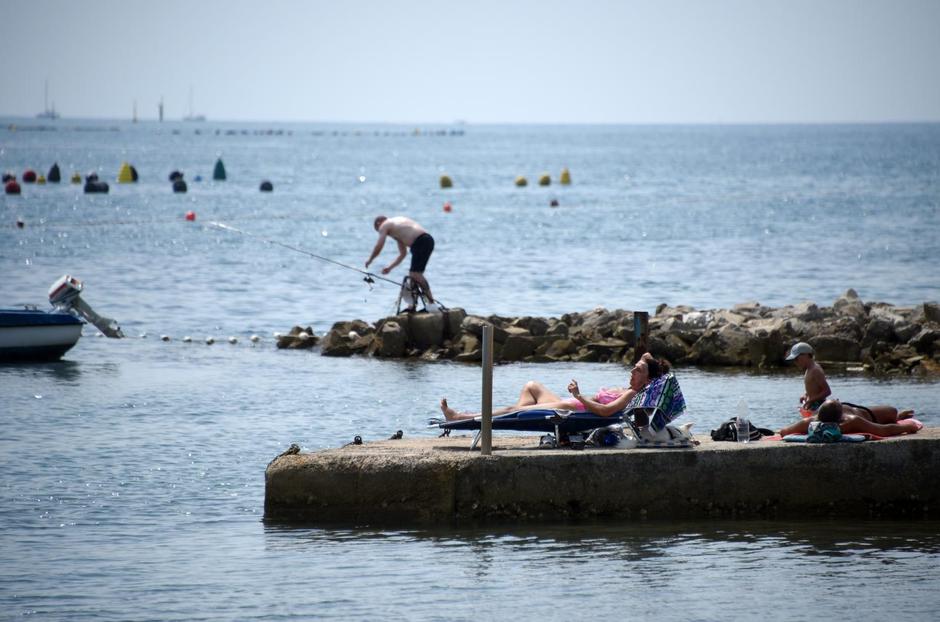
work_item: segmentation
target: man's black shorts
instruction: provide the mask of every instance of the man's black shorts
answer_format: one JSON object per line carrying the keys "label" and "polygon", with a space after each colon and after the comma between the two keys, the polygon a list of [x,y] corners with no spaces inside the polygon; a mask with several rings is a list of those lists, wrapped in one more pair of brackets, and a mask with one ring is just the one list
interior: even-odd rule
{"label": "man's black shorts", "polygon": [[423,233],[415,239],[411,246],[411,259],[410,272],[423,273],[427,263],[434,248],[434,241],[432,236],[427,233]]}

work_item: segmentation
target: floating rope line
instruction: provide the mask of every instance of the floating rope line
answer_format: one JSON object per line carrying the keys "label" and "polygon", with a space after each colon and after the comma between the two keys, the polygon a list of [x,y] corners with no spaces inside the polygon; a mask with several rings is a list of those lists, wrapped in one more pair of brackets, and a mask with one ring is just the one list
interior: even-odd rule
{"label": "floating rope line", "polygon": [[357,272],[366,276],[363,280],[371,286],[376,279],[388,282],[400,288],[402,284],[387,278],[314,253],[279,241],[257,235],[217,221],[211,221],[207,224],[221,229],[231,231],[291,250],[314,258],[329,263]]}

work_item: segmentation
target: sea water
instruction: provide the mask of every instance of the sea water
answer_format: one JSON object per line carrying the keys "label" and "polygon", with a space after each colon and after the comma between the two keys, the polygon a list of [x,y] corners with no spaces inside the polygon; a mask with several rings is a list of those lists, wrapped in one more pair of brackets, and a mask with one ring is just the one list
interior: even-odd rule
{"label": "sea water", "polygon": [[[424,528],[311,528],[263,521],[263,475],[266,464],[294,441],[308,451],[387,436],[432,437],[425,423],[444,395],[460,410],[480,405],[480,368],[461,364],[324,358],[315,351],[277,351],[271,334],[301,323],[320,333],[344,318],[374,321],[393,310],[397,291],[381,281],[370,288],[361,274],[264,241],[273,240],[360,268],[376,239],[370,222],[377,213],[410,215],[426,225],[437,241],[426,275],[442,303],[478,314],[555,316],[600,306],[653,311],[662,302],[714,309],[753,299],[772,306],[811,300],[827,305],[850,286],[864,298],[908,305],[940,298],[940,125],[717,127],[432,127],[228,124],[133,124],[119,122],[4,120],[0,134],[0,170],[45,172],[57,160],[64,176],[94,170],[112,186],[109,195],[85,195],[73,184],[23,185],[23,195],[2,198],[0,305],[44,304],[47,287],[65,272],[85,280],[84,298],[98,311],[121,321],[127,340],[97,339],[92,328],[59,363],[0,366],[0,618],[126,620],[339,618],[492,619],[512,614],[558,620],[589,615],[711,619],[763,617],[769,606],[782,619],[828,618],[924,619],[936,612],[940,539],[937,521],[676,522],[618,521]],[[731,416],[738,398],[746,399],[753,424],[774,429],[795,418],[803,383],[794,368],[768,372],[687,368],[678,369],[695,433],[704,434]],[[939,425],[937,381],[830,371],[832,389],[845,399],[914,408],[926,425]],[[536,378],[561,392],[573,377],[585,387],[622,385],[629,370],[616,364],[512,364],[495,369],[494,403],[512,402],[524,381]],[[115,183],[121,161],[133,163],[141,177],[135,186]],[[167,174],[183,170],[190,192],[173,195]],[[735,593],[745,575],[754,610],[743,610]],[[221,156],[229,176],[225,182],[211,181],[213,164]],[[212,228],[210,221],[225,222],[253,236]],[[563,166],[571,170],[572,186],[556,184]],[[439,189],[441,174],[452,176],[455,188]],[[258,192],[262,179],[273,181],[274,193]],[[536,185],[542,171],[552,175],[552,186]],[[390,244],[374,268],[396,256]],[[528,188],[512,184],[518,174],[529,178]]]}

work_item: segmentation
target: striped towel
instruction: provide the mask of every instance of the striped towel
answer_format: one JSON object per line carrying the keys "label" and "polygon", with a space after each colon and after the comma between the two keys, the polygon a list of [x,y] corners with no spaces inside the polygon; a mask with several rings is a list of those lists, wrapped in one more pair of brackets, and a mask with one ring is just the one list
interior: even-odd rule
{"label": "striped towel", "polygon": [[667,424],[681,415],[686,409],[684,397],[674,374],[670,373],[653,380],[639,393],[633,398],[626,408],[627,413],[634,409],[646,409],[654,411],[650,421],[650,426],[653,431],[657,432],[665,428]]}

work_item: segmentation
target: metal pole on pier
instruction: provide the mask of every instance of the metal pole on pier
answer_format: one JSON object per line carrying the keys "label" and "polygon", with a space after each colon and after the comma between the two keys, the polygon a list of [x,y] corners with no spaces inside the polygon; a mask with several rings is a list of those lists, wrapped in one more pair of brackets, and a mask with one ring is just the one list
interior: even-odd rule
{"label": "metal pole on pier", "polygon": [[492,394],[493,360],[494,328],[492,324],[487,323],[483,325],[482,340],[482,406],[481,411],[482,415],[481,428],[481,455],[491,455],[492,451]]}
{"label": "metal pole on pier", "polygon": [[634,311],[634,328],[635,344],[633,360],[634,365],[648,350],[649,326],[649,313],[644,311]]}

